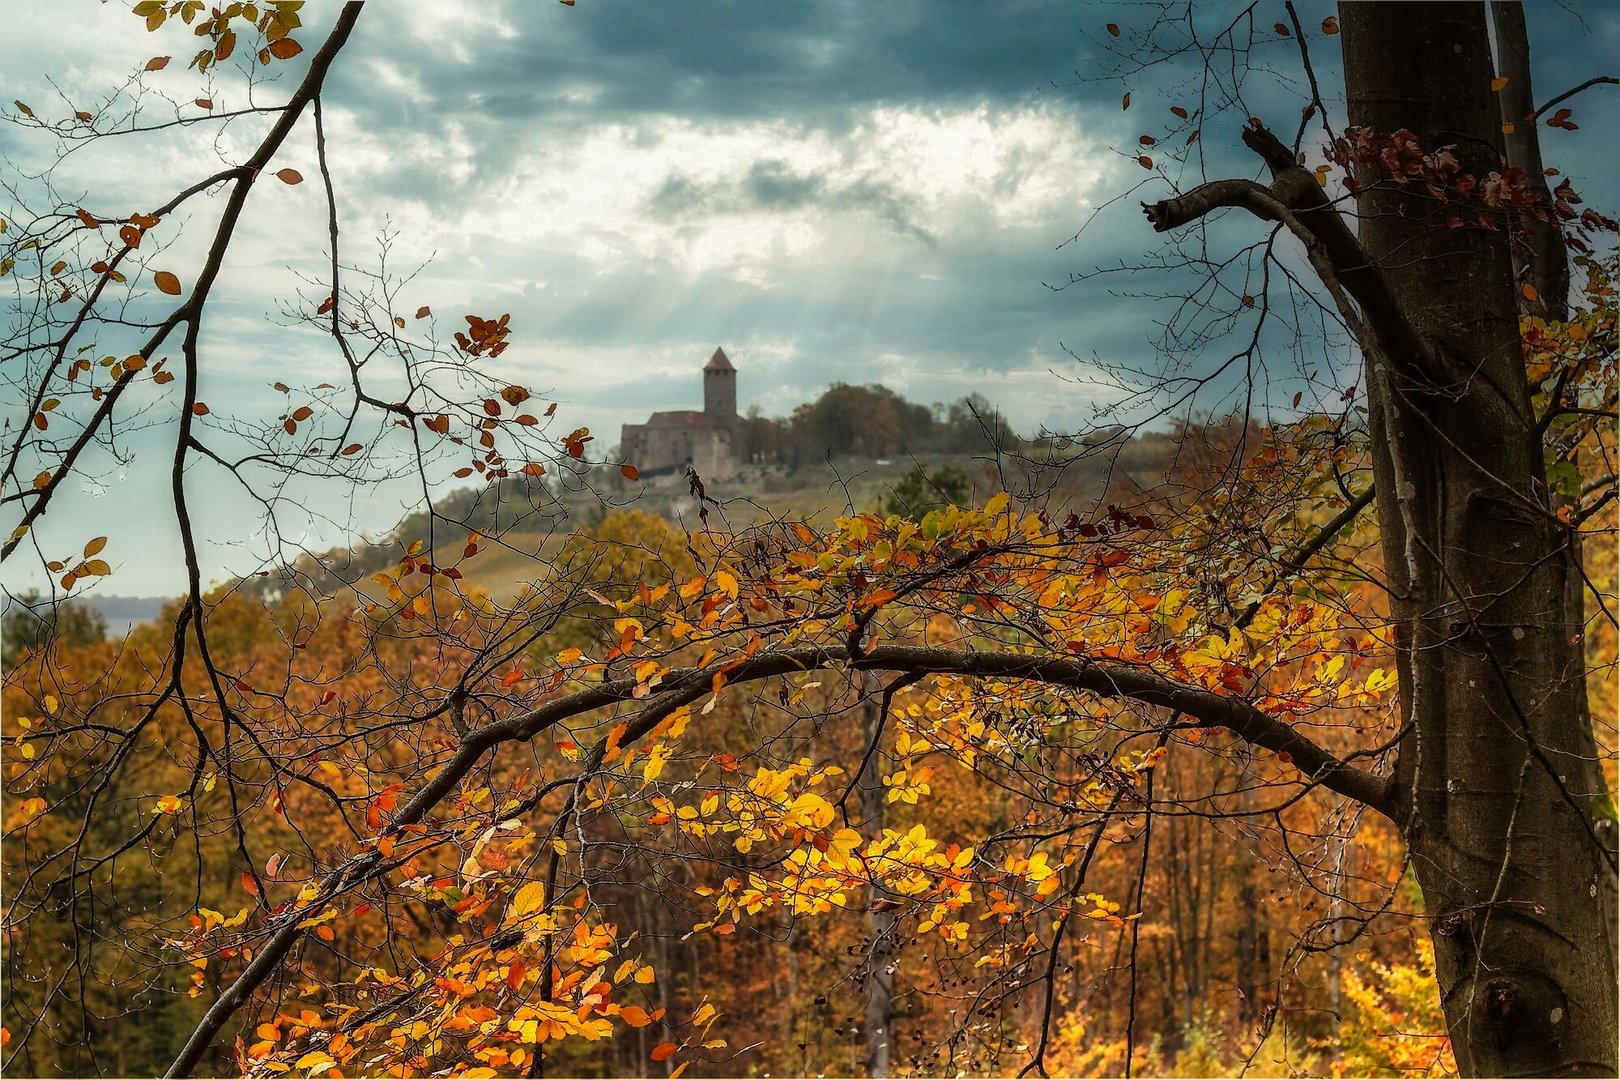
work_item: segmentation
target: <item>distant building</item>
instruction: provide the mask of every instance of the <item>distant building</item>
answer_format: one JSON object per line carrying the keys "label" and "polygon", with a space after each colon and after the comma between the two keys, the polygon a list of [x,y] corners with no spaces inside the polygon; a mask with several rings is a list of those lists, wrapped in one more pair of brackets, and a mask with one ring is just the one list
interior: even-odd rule
{"label": "distant building", "polygon": [[734,449],[738,421],[735,367],[721,348],[717,348],[703,369],[704,410],[654,412],[645,423],[623,425],[620,444],[621,456],[645,475],[679,471],[689,466],[706,480],[729,477],[736,473],[738,465]]}

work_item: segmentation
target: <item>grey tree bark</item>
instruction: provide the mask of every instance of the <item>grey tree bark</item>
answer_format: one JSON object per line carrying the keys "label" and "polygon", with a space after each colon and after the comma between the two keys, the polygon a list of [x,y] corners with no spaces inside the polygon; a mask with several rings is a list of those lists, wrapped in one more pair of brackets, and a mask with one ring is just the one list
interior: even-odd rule
{"label": "grey tree bark", "polygon": [[[1506,231],[1444,227],[1453,209],[1368,173],[1358,207],[1360,243],[1419,341],[1416,352],[1384,337],[1364,343],[1375,428],[1375,472],[1384,551],[1399,639],[1402,710],[1410,732],[1400,749],[1395,786],[1396,810],[1431,922],[1441,994],[1461,1070],[1474,1076],[1616,1075],[1617,1055],[1615,838],[1609,798],[1584,704],[1584,660],[1569,631],[1569,576],[1576,572],[1568,532],[1552,513],[1544,478],[1543,453],[1522,362],[1513,263]],[[1465,169],[1481,177],[1500,170],[1500,128],[1483,4],[1344,4],[1340,11],[1350,121],[1385,132],[1409,128],[1429,147],[1453,145]]]}
{"label": "grey tree bark", "polygon": [[[1300,243],[1361,347],[1366,371],[1377,505],[1396,637],[1403,730],[1388,808],[1411,855],[1435,946],[1437,978],[1460,1069],[1471,1076],[1617,1075],[1616,820],[1585,703],[1584,663],[1576,623],[1578,561],[1570,529],[1558,520],[1546,485],[1542,441],[1522,360],[1517,284],[1507,228],[1449,227],[1458,206],[1432,197],[1421,183],[1396,184],[1375,166],[1362,169],[1354,234],[1288,148],[1256,122],[1243,139],[1270,167],[1273,183],[1223,179],[1143,209],[1157,230],[1172,229],[1225,206],[1283,223]],[[1386,135],[1407,128],[1430,150],[1450,146],[1464,169],[1482,180],[1502,170],[1501,126],[1483,4],[1369,2],[1342,5],[1340,17],[1349,121]]]}

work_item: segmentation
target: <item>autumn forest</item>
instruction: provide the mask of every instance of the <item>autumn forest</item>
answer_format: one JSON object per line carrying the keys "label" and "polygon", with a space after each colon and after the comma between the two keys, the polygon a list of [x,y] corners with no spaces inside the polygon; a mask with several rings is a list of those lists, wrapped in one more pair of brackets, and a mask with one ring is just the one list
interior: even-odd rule
{"label": "autumn forest", "polygon": [[[1614,56],[1548,28],[1554,4],[1306,2],[1072,5],[1055,53],[1014,7],[614,12],[599,1],[460,6],[170,0],[86,8],[60,69],[0,79],[3,1068],[12,1076],[1613,1076],[1617,1071],[1616,192],[1605,173],[1586,182],[1613,138]],[[668,404],[695,340],[734,342],[733,474],[645,468],[609,434]],[[576,152],[505,151],[523,108],[630,155],[714,135],[713,173],[687,159],[623,197],[631,170]],[[874,90],[815,82],[818,67],[872,55],[908,74]],[[109,624],[97,597],[162,592],[155,619]],[[412,246],[437,218],[488,231],[432,250]],[[554,68],[530,98],[482,70]],[[455,110],[387,127],[438,92]],[[714,237],[756,245],[760,258],[714,255]],[[1055,133],[1054,117],[1090,124],[1085,144]]]}

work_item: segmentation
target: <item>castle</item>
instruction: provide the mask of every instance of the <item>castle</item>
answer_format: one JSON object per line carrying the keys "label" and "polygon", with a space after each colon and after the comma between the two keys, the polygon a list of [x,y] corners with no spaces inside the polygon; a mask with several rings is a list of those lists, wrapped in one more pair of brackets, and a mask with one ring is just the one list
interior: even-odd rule
{"label": "castle", "polygon": [[727,478],[735,474],[738,466],[734,448],[737,425],[736,369],[721,348],[717,348],[703,369],[704,410],[669,411],[653,413],[644,424],[623,424],[619,453],[645,476],[681,471],[689,466],[706,480]]}

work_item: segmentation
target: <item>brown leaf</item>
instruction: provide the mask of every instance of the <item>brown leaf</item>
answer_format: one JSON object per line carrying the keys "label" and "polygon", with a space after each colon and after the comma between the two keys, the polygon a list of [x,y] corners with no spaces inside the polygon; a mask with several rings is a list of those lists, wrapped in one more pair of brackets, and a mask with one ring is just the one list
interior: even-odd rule
{"label": "brown leaf", "polygon": [[86,543],[83,549],[83,557],[88,559],[100,553],[106,546],[108,539],[105,535],[93,539]]}
{"label": "brown leaf", "polygon": [[155,56],[149,59],[145,64],[143,70],[147,72],[153,72],[163,70],[168,64],[172,57],[165,55],[163,56]]}
{"label": "brown leaf", "polygon": [[1116,38],[1120,36],[1120,29],[1116,23],[1109,23],[1104,27],[1110,35]]}
{"label": "brown leaf", "polygon": [[639,470],[633,465],[627,463],[620,466],[620,472],[624,478],[631,481],[635,481],[639,479]]}
{"label": "brown leaf", "polygon": [[1331,15],[1323,19],[1321,26],[1323,33],[1329,35],[1336,35],[1339,31],[1339,24],[1336,17]]}
{"label": "brown leaf", "polygon": [[345,447],[339,452],[344,456],[350,456],[358,452],[362,449],[362,444],[356,443]]}
{"label": "brown leaf", "polygon": [[1143,155],[1138,157],[1137,161],[1143,168],[1151,170],[1154,166],[1153,159],[1145,155]]}
{"label": "brown leaf", "polygon": [[1286,37],[1290,37],[1291,33],[1287,25],[1283,23],[1279,22],[1274,24],[1273,30],[1280,35]]}
{"label": "brown leaf", "polygon": [[278,170],[275,174],[280,180],[289,185],[295,185],[300,183],[304,180],[302,174],[293,168],[288,167]]}
{"label": "brown leaf", "polygon": [[210,411],[209,407],[205,403],[197,402],[190,407],[193,414],[199,416],[208,415]]}
{"label": "brown leaf", "polygon": [[309,406],[303,406],[292,412],[292,419],[301,422],[310,418],[314,410]]}
{"label": "brown leaf", "polygon": [[415,314],[415,319],[421,319],[431,316],[431,308],[425,305],[418,308]]}
{"label": "brown leaf", "polygon": [[211,98],[199,97],[194,100],[194,104],[199,107],[206,110],[212,110],[214,104]]}
{"label": "brown leaf", "polygon": [[1170,110],[1177,118],[1186,119],[1190,116],[1188,112],[1185,108],[1179,106],[1173,106]]}
{"label": "brown leaf", "polygon": [[1130,106],[1132,94],[1128,92],[1123,95],[1122,102],[1122,110],[1128,110]]}
{"label": "brown leaf", "polygon": [[179,279],[172,273],[165,271],[159,271],[154,276],[154,283],[161,292],[170,295],[179,295],[182,291]]}

